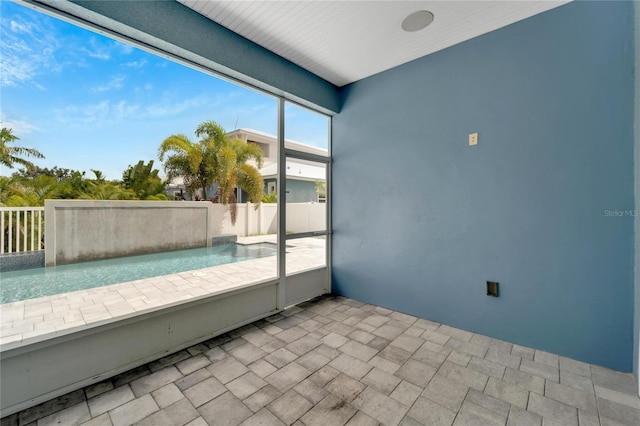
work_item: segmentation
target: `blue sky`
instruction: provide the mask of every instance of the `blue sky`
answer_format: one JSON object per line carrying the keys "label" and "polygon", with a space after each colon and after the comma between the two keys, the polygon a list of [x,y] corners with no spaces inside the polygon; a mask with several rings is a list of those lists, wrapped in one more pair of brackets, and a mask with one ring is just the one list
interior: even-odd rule
{"label": "blue sky", "polygon": [[[228,131],[238,128],[251,128],[275,135],[277,130],[277,100],[273,98],[154,55],[6,0],[0,0],[1,27],[0,32],[1,75],[0,84],[0,119],[2,127],[9,127],[20,139],[15,145],[37,148],[47,159],[33,161],[44,168],[56,166],[87,171],[94,169],[102,170],[109,179],[119,179],[127,166],[142,160],[154,160],[157,167],[162,169],[156,154],[159,144],[171,134],[184,133],[195,141],[194,129],[204,120],[216,120]],[[286,109],[286,138],[326,148],[326,119],[295,107]],[[0,175],[10,175],[14,170],[0,167]]]}

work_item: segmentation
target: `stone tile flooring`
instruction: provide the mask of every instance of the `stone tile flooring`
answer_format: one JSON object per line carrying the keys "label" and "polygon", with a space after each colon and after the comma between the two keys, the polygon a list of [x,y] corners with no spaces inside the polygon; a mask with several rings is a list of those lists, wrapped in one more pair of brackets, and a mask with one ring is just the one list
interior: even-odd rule
{"label": "stone tile flooring", "polygon": [[574,425],[587,426],[640,425],[640,402],[633,376],[495,339],[346,298],[326,296],[288,309],[282,313],[254,323],[99,383],[2,419],[1,426],[18,425],[185,425],[323,425]]}

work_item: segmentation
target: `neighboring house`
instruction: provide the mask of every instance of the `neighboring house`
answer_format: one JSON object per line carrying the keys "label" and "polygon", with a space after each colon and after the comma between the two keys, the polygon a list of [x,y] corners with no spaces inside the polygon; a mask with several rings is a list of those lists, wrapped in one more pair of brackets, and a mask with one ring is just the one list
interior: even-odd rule
{"label": "neighboring house", "polygon": [[207,188],[207,193],[205,197],[202,196],[202,190],[200,189],[196,190],[195,196],[193,199],[188,192],[182,176],[179,176],[168,182],[165,188],[165,193],[170,199],[190,201],[197,200],[205,200],[213,198],[217,192],[217,185],[213,185]]}
{"label": "neighboring house", "polygon": [[[287,177],[286,186],[287,202],[324,202],[324,194],[319,194],[316,190],[316,182],[326,182],[326,168],[316,166],[300,160],[287,160]],[[250,129],[243,129],[232,130],[226,134],[229,139],[239,139],[259,146],[263,152],[263,163],[260,172],[265,181],[264,194],[276,193],[277,181],[278,140],[276,136]],[[181,177],[175,179],[167,185],[166,193],[170,196],[175,196],[178,200],[183,195],[186,200],[191,200]],[[285,147],[307,153],[322,155],[327,155],[327,151],[322,149],[290,140],[285,140]],[[211,199],[217,194],[217,185],[213,184],[207,191],[206,197],[202,197],[201,190],[195,194],[203,199]],[[244,191],[240,191],[237,202],[248,202],[248,196]],[[256,162],[252,160],[248,163],[257,167]]]}
{"label": "neighboring house", "polygon": [[[324,168],[312,165],[300,160],[287,160],[287,177],[286,186],[287,202],[313,202],[324,201],[324,197],[319,198],[316,188],[316,182],[326,182],[326,172]],[[227,133],[227,137],[241,140],[258,145],[263,150],[263,167],[259,170],[265,181],[264,194],[271,194],[276,192],[278,149],[277,137],[269,134],[250,129],[243,128]],[[327,155],[327,151],[322,149],[291,140],[284,140],[286,148],[308,153],[322,155]],[[241,194],[241,203],[245,200],[245,194]],[[254,161],[250,163],[256,165]]]}
{"label": "neighboring house", "polygon": [[[264,154],[263,161],[263,167],[276,163],[278,158],[278,149],[277,137],[266,133],[251,129],[242,128],[227,133],[227,137],[231,139],[240,139],[248,143],[252,143],[260,146]],[[325,156],[327,155],[327,150],[315,147],[291,140],[285,139],[285,148],[303,152]]]}
{"label": "neighboring house", "polygon": [[[165,188],[165,194],[171,198],[169,199],[175,198],[176,200],[180,200],[184,198],[186,200],[190,200],[189,194],[187,193],[186,188],[184,184],[183,177],[179,176],[168,182]],[[167,178],[163,177],[163,180]]]}
{"label": "neighboring house", "polygon": [[[319,194],[316,188],[316,182],[325,182],[326,178],[326,171],[324,168],[305,163],[299,160],[287,160],[286,181],[286,201],[290,203],[311,202],[324,202],[324,194]],[[276,192],[277,182],[277,164],[272,164],[261,169],[260,172],[264,179],[265,185],[265,194],[271,194]]]}

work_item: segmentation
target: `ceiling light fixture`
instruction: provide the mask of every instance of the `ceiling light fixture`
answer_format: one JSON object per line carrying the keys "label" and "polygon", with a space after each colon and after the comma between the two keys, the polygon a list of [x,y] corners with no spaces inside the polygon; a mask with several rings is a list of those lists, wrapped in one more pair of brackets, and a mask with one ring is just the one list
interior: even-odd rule
{"label": "ceiling light fixture", "polygon": [[404,31],[409,32],[413,32],[421,30],[425,28],[432,23],[434,19],[434,15],[430,12],[425,10],[419,10],[408,15],[402,22],[401,26]]}

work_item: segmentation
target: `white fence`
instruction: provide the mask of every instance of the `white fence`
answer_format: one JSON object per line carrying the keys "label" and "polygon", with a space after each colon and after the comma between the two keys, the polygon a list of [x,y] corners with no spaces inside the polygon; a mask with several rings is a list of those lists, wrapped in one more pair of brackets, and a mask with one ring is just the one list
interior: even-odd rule
{"label": "white fence", "polygon": [[213,204],[212,227],[213,235],[233,234],[240,237],[252,235],[269,234],[275,234],[277,230],[277,204],[271,204],[261,203],[256,211],[255,204],[248,203],[246,204],[237,204],[237,212],[235,225],[231,223],[230,206],[221,204]]}
{"label": "white fence", "polygon": [[[45,225],[44,220],[44,207],[0,207],[0,254],[44,250]],[[277,233],[277,204],[261,203],[256,210],[254,204],[237,204],[237,216],[235,225],[231,225],[230,209],[228,205],[213,204],[213,213],[211,219],[212,235],[233,234],[241,237],[253,235],[273,234]],[[287,224],[286,233],[296,233],[322,230],[326,229],[326,203],[289,203],[286,207]],[[158,206],[157,202],[153,202],[152,206]]]}
{"label": "white fence", "polygon": [[44,207],[0,207],[0,228],[2,231],[0,234],[0,254],[9,253],[17,253],[31,251],[39,251],[44,249]]}
{"label": "white fence", "polygon": [[324,203],[287,203],[286,208],[286,233],[297,233],[317,231],[322,231],[326,230],[326,213],[327,205]]}
{"label": "white fence", "polygon": [[[235,225],[231,223],[230,205],[214,204],[212,230],[214,235],[231,234],[241,237],[254,235],[275,234],[277,230],[277,204],[261,203],[256,210],[254,203],[237,204],[237,213]],[[326,203],[287,203],[286,208],[286,233],[296,233],[326,230]]]}

